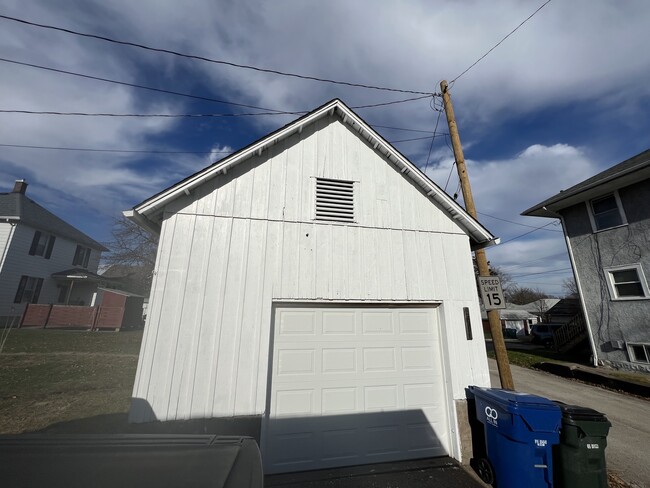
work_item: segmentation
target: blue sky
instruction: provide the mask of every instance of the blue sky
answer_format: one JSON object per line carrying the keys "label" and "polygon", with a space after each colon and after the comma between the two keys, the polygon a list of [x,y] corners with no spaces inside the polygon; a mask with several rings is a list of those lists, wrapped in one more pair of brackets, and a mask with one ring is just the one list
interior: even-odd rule
{"label": "blue sky", "polygon": [[[452,95],[481,221],[504,241],[517,238],[489,251],[489,260],[510,272],[520,284],[561,295],[563,279],[571,274],[560,228],[553,224],[522,237],[517,236],[551,221],[519,216],[522,211],[549,196],[650,147],[650,83],[650,58],[647,54],[647,27],[650,23],[650,3],[643,1],[553,1],[452,86]],[[415,1],[355,2],[261,1],[230,2],[198,1],[123,1],[63,0],[57,2],[0,0],[0,14],[22,19],[233,62],[339,80],[422,91],[437,91],[440,79],[453,79],[536,9],[542,2]],[[188,152],[173,154],[90,152],[0,147],[0,191],[9,191],[16,177],[28,179],[28,195],[99,241],[109,241],[111,221],[125,209],[295,118],[287,115],[191,119],[72,117],[0,113],[0,144],[149,151]],[[180,58],[38,28],[0,19],[0,58],[229,101],[287,111],[310,110],[337,96],[351,106],[400,100],[410,95],[300,80]],[[142,113],[235,113],[255,110],[158,93],[0,62],[0,109],[76,112]],[[438,114],[427,99],[376,108],[357,110],[371,124],[432,131]],[[426,172],[444,188],[453,159],[444,138],[436,138]],[[431,139],[394,144],[415,163],[425,168]],[[427,136],[423,133],[378,129],[390,141]],[[459,182],[454,171],[446,190],[453,195]],[[447,131],[444,114],[437,130]]]}

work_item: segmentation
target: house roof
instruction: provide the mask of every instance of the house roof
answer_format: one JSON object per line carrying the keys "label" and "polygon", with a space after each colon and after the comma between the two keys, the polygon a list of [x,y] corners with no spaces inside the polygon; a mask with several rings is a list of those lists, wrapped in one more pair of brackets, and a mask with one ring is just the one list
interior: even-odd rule
{"label": "house roof", "polygon": [[50,274],[52,278],[62,280],[86,280],[90,282],[108,282],[113,281],[102,276],[82,268],[73,268]]}
{"label": "house roof", "polygon": [[[515,304],[507,304],[507,309],[498,309],[500,320],[520,320],[535,319],[538,317],[536,315],[532,314],[525,310],[518,308],[512,308]],[[482,308],[481,315],[483,320],[487,320],[488,316],[486,311]]]}
{"label": "house roof", "polygon": [[524,211],[522,215],[546,217],[557,217],[556,211],[611,191],[615,189],[650,177],[650,149],[645,151],[583,181],[565,190]]}
{"label": "house roof", "polygon": [[558,303],[561,299],[553,298],[543,298],[522,305],[518,305],[517,308],[533,313],[545,313]]}
{"label": "house roof", "polygon": [[46,232],[56,235],[101,251],[108,251],[108,249],[79,230],[58,217],[22,193],[14,192],[9,193],[0,193],[0,220],[4,220],[17,221]]}
{"label": "house roof", "polygon": [[186,178],[142,202],[124,213],[126,217],[153,232],[159,232],[159,223],[164,207],[173,200],[187,193],[192,189],[210,179],[226,173],[230,168],[244,161],[297,132],[301,133],[304,127],[323,117],[335,114],[347,125],[370,143],[372,147],[400,169],[404,175],[412,180],[425,191],[427,196],[442,206],[450,217],[455,219],[472,240],[475,248],[485,247],[499,242],[482,224],[467,213],[461,206],[423,173],[417,166],[412,163],[339,99],[335,99],[223,159]]}

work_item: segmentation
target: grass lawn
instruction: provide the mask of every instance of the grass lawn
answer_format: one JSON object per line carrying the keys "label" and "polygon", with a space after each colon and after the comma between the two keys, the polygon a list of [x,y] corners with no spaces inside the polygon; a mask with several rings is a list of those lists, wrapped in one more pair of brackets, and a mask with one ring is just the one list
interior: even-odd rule
{"label": "grass lawn", "polygon": [[[510,364],[528,368],[531,368],[534,364],[542,362],[561,362],[561,360],[555,352],[548,350],[538,349],[529,351],[507,350],[509,360]],[[488,351],[487,355],[491,358],[495,358],[494,351]]]}
{"label": "grass lawn", "polygon": [[142,332],[99,332],[13,329],[0,356],[0,434],[36,431],[54,423],[106,414],[123,413],[128,410],[137,364]]}

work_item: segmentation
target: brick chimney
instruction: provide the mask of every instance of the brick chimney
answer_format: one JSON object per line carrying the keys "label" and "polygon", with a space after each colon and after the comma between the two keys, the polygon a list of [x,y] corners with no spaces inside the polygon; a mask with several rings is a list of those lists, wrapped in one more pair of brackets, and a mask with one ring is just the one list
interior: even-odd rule
{"label": "brick chimney", "polygon": [[12,193],[19,193],[25,195],[28,184],[24,179],[20,179],[15,181],[15,184]]}

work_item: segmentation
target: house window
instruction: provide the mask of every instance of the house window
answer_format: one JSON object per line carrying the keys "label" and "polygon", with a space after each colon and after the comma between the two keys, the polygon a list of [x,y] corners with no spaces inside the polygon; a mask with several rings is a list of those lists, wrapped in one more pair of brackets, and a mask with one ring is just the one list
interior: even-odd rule
{"label": "house window", "polygon": [[39,278],[26,276],[22,276],[20,280],[15,298],[13,303],[37,303],[43,283],[43,278]]}
{"label": "house window", "polygon": [[81,266],[85,268],[88,266],[89,258],[91,253],[91,249],[80,245],[77,245],[76,251],[73,260],[72,264],[75,265]]}
{"label": "house window", "polygon": [[635,265],[612,268],[606,268],[605,271],[607,275],[607,281],[612,299],[616,300],[631,299],[639,299],[650,298],[650,293],[641,266],[637,264]]}
{"label": "house window", "polygon": [[625,223],[620,203],[617,194],[613,193],[590,201],[590,205],[593,218],[594,229],[598,231],[622,225]]}
{"label": "house window", "polygon": [[632,362],[650,363],[650,344],[634,344],[628,343],[627,345],[629,357]]}
{"label": "house window", "polygon": [[354,222],[355,217],[354,206],[354,182],[350,181],[338,180],[322,178],[316,178],[316,200],[315,219],[320,220],[346,222]]}
{"label": "house window", "polygon": [[52,252],[55,240],[55,236],[50,234],[39,231],[35,231],[33,239],[29,251],[29,255],[43,256],[47,259],[50,259]]}

